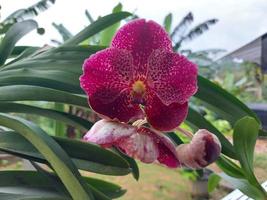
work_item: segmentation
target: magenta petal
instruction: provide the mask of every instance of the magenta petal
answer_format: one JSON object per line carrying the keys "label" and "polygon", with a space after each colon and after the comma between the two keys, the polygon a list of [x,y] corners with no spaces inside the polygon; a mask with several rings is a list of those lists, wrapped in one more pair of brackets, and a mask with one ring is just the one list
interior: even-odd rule
{"label": "magenta petal", "polygon": [[161,163],[171,168],[175,168],[181,165],[180,164],[177,158],[176,150],[174,145],[172,141],[168,138],[160,133],[145,127],[142,127],[137,130],[137,134],[133,134],[129,137],[127,137],[122,141],[118,145],[126,154],[130,156],[138,159],[146,163],[151,163],[157,160]]}
{"label": "magenta petal", "polygon": [[147,70],[147,64],[148,58],[153,51],[157,49],[163,49],[167,51],[172,51],[171,41],[166,31],[158,24],[152,21],[145,21],[145,19],[138,19],[124,25],[122,28],[121,27],[114,37],[112,41],[111,46],[116,48],[129,50],[132,54],[134,62],[135,67],[136,67],[135,71],[140,74],[145,75]]}
{"label": "magenta petal", "polygon": [[113,101],[120,93],[124,89],[128,88],[129,83],[129,79],[131,78],[133,69],[132,64],[132,56],[127,51],[118,49],[108,48],[109,49],[102,50],[91,56],[84,62],[83,67],[83,74],[80,78],[80,82],[81,86],[90,98],[91,95],[97,96],[98,100],[103,103],[108,103]]}
{"label": "magenta petal", "polygon": [[98,144],[106,148],[113,146],[117,147],[125,153],[131,157],[136,158],[146,163],[151,163],[157,160],[167,166],[172,168],[180,166],[177,156],[175,147],[171,140],[162,134],[145,127],[138,128],[130,125],[118,122],[106,120],[100,120],[87,132],[83,139],[84,141],[91,142]]}
{"label": "magenta petal", "polygon": [[171,104],[167,106],[163,104],[159,98],[155,95],[152,94],[148,99],[147,104],[145,107],[145,111],[147,118],[148,122],[156,129],[162,131],[169,131],[176,128],[177,127],[184,121],[187,115],[188,111],[188,103],[181,104],[175,103]]}
{"label": "magenta petal", "polygon": [[97,122],[96,122],[91,129],[87,132],[83,138],[84,141],[91,142],[101,145],[105,147],[110,147],[125,138],[130,136],[134,134],[136,134],[137,129],[135,127],[125,124],[117,122],[105,120],[101,120]]}
{"label": "magenta petal", "polygon": [[118,143],[118,147],[122,149],[124,153],[125,153],[131,157],[136,158],[140,160],[145,163],[150,163],[154,162],[157,158],[159,154],[158,146],[157,145],[154,140],[150,135],[146,134],[141,134],[138,133],[134,134],[129,137],[125,138],[122,142]]}
{"label": "magenta petal", "polygon": [[197,91],[197,66],[191,62],[185,57],[176,53],[169,52],[161,50],[155,50],[151,55],[149,59],[148,69],[148,73],[147,75],[150,85],[161,100],[166,106],[172,103],[178,103],[182,104],[188,101],[191,96]]}
{"label": "magenta petal", "polygon": [[154,137],[158,145],[159,153],[159,155],[157,159],[160,163],[164,164],[167,166],[171,168],[175,168],[180,167],[180,163],[178,159],[177,160],[177,155],[175,147],[173,142],[166,136],[161,133],[156,133],[158,132],[154,131],[155,133]]}
{"label": "magenta petal", "polygon": [[[94,95],[90,95],[89,98],[89,103],[93,110],[99,114],[100,114],[102,118],[111,119],[116,119],[122,122],[126,122],[133,121],[144,118],[144,114],[143,112],[137,104],[131,104],[131,100],[130,91],[128,90],[123,90],[112,102],[108,103],[105,103],[101,102],[99,97],[98,94],[102,92],[100,91]],[[103,93],[105,92],[104,90]]]}
{"label": "magenta petal", "polygon": [[130,99],[129,84],[131,80],[133,67],[132,66],[132,56],[125,50],[110,48],[98,52],[85,61],[83,68],[84,74],[80,78],[80,84],[83,89],[87,94],[89,98],[89,103],[92,109],[100,115],[105,116],[110,119],[117,119],[123,122],[127,122],[130,120],[142,117],[142,112],[140,108],[136,105],[130,105]]}

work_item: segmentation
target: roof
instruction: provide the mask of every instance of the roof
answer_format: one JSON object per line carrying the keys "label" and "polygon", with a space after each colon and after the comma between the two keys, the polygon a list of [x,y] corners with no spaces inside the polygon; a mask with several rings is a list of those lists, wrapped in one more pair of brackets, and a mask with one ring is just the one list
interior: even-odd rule
{"label": "roof", "polygon": [[231,60],[236,59],[240,59],[243,61],[248,61],[253,62],[258,64],[262,67],[263,71],[266,71],[267,69],[267,33],[264,34],[258,37],[252,41],[239,48],[228,54],[222,57],[220,60],[226,60],[230,59]]}
{"label": "roof", "polygon": [[264,34],[258,37],[252,41],[237,49],[229,53],[221,58],[222,59],[241,59],[245,61],[249,61],[261,64],[262,46],[262,37],[267,36],[267,33]]}

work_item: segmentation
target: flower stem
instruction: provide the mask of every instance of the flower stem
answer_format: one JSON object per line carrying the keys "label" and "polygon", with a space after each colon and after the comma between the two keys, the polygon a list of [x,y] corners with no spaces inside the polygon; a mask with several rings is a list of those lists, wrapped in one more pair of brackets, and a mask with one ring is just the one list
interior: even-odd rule
{"label": "flower stem", "polygon": [[193,133],[191,133],[191,132],[184,129],[180,127],[176,127],[178,128],[174,129],[180,132],[186,136],[187,137],[191,139],[193,138]]}
{"label": "flower stem", "polygon": [[133,123],[132,125],[138,127],[139,128],[143,125],[147,123],[146,117],[145,119],[141,119],[134,122]]}

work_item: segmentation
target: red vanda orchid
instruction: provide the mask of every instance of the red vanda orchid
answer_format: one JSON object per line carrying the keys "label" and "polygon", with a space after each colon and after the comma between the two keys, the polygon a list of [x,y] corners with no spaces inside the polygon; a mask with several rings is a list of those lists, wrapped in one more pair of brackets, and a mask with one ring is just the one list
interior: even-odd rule
{"label": "red vanda orchid", "polygon": [[[85,60],[83,67],[83,74],[80,78],[81,86],[88,96],[88,101],[91,108],[103,118],[103,120],[98,121],[84,137],[85,141],[93,142],[107,148],[114,146],[131,157],[137,158],[146,163],[151,163],[157,160],[169,167],[173,168],[183,166],[194,168],[204,167],[209,164],[217,158],[220,152],[220,145],[216,139],[212,140],[201,139],[201,142],[193,148],[193,144],[186,144],[177,149],[173,142],[165,135],[161,132],[169,131],[175,129],[185,120],[188,110],[188,102],[191,96],[195,94],[197,90],[197,66],[182,55],[173,52],[171,41],[166,31],[159,25],[152,21],[147,21],[143,19],[137,19],[127,24],[118,30],[111,43],[110,47],[96,53]],[[201,155],[194,160],[187,160],[185,153],[195,153],[198,146],[201,151]],[[212,159],[208,159],[210,154],[215,148],[216,152],[212,155]],[[208,134],[205,138],[217,138]],[[195,138],[193,138],[194,144],[198,144]],[[143,123],[135,123],[139,121],[143,121]],[[146,122],[148,126],[143,126]],[[198,162],[200,158],[201,163]]]}

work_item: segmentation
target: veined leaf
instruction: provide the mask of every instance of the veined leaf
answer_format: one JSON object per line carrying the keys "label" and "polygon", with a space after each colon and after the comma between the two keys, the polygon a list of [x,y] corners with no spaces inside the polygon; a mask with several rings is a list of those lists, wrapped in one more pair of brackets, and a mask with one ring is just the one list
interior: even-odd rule
{"label": "veined leaf", "polygon": [[234,127],[233,141],[235,150],[239,159],[241,165],[244,170],[245,174],[248,178],[249,179],[255,179],[254,172],[253,162],[254,160],[254,150],[258,134],[259,129],[259,125],[255,119],[250,117],[245,117],[238,121]]}
{"label": "veined leaf", "polygon": [[0,114],[0,124],[5,127],[7,127],[16,131],[27,140],[43,155],[53,168],[65,186],[68,190],[73,199],[82,199],[80,200],[89,199],[94,199],[90,188],[86,185],[84,181],[81,177],[77,169],[64,150],[49,136],[41,129],[33,123],[20,118],[9,115],[4,114]]}
{"label": "veined leaf", "polygon": [[126,12],[117,12],[119,13],[114,13],[100,18],[92,23],[87,27],[76,35],[68,40],[62,46],[77,45],[86,39],[103,30],[125,18],[131,15],[130,13]]}
{"label": "veined leaf", "polygon": [[0,56],[1,54],[0,61],[0,66],[4,64],[6,60],[9,56],[18,40],[20,40],[24,35],[37,28],[38,26],[36,22],[32,20],[27,20],[15,24],[11,27],[10,28],[5,35],[5,36],[2,41],[0,47]]}

